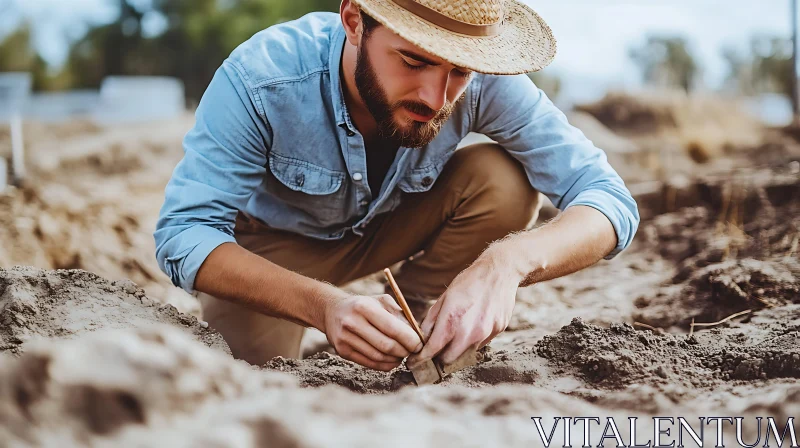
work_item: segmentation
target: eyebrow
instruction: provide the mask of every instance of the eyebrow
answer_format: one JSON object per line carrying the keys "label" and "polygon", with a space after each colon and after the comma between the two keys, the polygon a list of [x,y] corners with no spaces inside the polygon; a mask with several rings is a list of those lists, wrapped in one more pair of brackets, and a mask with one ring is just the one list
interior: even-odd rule
{"label": "eyebrow", "polygon": [[[433,61],[420,54],[410,51],[401,49],[397,49],[398,52],[407,57],[426,64],[433,66],[439,66],[442,64]],[[464,72],[469,72],[471,71],[462,67],[454,66],[456,70]]]}

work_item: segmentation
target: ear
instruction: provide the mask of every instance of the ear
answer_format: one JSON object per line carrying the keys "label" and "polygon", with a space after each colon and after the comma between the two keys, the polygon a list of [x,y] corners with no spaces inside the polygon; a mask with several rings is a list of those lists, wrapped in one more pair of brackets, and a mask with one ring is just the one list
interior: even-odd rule
{"label": "ear", "polygon": [[363,32],[360,12],[359,8],[350,0],[343,0],[340,6],[340,14],[344,29],[349,43],[354,46],[358,46],[360,43],[362,31]]}

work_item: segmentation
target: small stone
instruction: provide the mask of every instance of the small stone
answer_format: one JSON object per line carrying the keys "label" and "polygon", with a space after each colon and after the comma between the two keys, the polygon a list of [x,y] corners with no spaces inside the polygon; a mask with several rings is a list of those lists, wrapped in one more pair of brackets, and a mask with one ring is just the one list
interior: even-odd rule
{"label": "small stone", "polygon": [[115,282],[116,286],[120,287],[125,293],[133,295],[137,292],[137,287],[135,283],[128,279],[120,280]]}

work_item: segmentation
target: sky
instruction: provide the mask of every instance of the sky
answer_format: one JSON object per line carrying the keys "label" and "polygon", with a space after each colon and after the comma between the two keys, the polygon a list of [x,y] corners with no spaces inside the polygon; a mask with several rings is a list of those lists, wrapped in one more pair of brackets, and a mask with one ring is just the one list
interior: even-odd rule
{"label": "sky", "polygon": [[[608,84],[631,85],[639,82],[639,73],[629,59],[628,51],[631,46],[644,41],[648,34],[680,35],[687,38],[702,67],[705,84],[711,88],[718,87],[726,77],[727,69],[720,55],[722,47],[729,46],[745,49],[753,33],[790,36],[790,0],[522,0],[537,11],[551,27],[558,41],[558,54],[555,61],[546,71],[577,83],[584,79]],[[102,23],[112,20],[115,13],[114,2],[106,0],[0,0],[0,32],[23,18],[33,22],[37,46],[48,61],[58,65],[66,57],[67,39],[79,37],[85,30],[86,22]],[[149,25],[154,32],[158,30],[160,22],[154,17]]]}

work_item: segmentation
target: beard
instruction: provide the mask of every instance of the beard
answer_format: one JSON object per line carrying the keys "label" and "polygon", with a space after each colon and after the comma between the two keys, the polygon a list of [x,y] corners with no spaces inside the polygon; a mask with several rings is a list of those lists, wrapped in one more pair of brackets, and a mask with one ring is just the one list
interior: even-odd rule
{"label": "beard", "polygon": [[[376,121],[379,137],[388,143],[397,146],[412,148],[420,148],[431,142],[440,131],[443,125],[449,118],[455,107],[464,97],[466,92],[454,102],[447,102],[441,110],[437,111],[430,108],[423,103],[406,100],[390,103],[386,93],[379,81],[366,49],[366,39],[364,39],[358,50],[354,77],[357,89],[368,110]],[[404,118],[400,124],[395,118],[395,113],[401,109],[406,109],[414,113],[425,116],[436,115],[426,123]]]}

